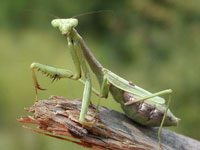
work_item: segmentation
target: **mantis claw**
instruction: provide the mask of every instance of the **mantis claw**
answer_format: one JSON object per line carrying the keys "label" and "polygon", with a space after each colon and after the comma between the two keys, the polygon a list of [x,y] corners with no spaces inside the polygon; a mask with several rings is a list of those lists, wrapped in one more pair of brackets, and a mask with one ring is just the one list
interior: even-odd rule
{"label": "mantis claw", "polygon": [[35,72],[34,71],[33,69],[32,71],[32,76],[35,88],[37,91],[37,89],[42,90],[47,90],[43,88],[42,88],[38,82],[36,76]]}
{"label": "mantis claw", "polygon": [[37,82],[35,88],[41,90],[46,90],[46,89],[41,87]]}
{"label": "mantis claw", "polygon": [[91,122],[85,121],[84,122],[80,122],[82,126],[90,127],[94,127],[96,125],[95,121],[89,121]]}
{"label": "mantis claw", "polygon": [[47,90],[45,89],[40,87],[39,82],[38,84],[37,80],[34,80],[34,83],[35,87],[34,85],[35,89],[35,98],[37,102],[38,98],[38,89],[41,90]]}
{"label": "mantis claw", "polygon": [[105,125],[101,123],[97,123],[94,119],[93,121],[84,121],[79,123],[84,127],[84,126],[87,127],[93,128],[93,127],[97,126],[101,128],[105,128]]}

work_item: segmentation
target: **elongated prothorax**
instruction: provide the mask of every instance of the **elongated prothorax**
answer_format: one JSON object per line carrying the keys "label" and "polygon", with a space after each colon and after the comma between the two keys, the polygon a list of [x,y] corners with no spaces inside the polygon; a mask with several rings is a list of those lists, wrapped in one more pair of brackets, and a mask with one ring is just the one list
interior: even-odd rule
{"label": "elongated prothorax", "polygon": [[101,83],[103,79],[102,80],[103,74],[102,70],[103,66],[101,64],[92,53],[91,51],[85,43],[85,42],[81,36],[78,33],[75,29],[75,28],[78,24],[78,20],[74,18],[71,18],[67,19],[55,19],[51,21],[52,26],[58,28],[64,36],[65,35],[71,34],[72,37],[73,35],[73,40],[78,40],[79,45],[80,43],[81,50],[82,50],[85,57],[91,69],[95,74],[97,77],[99,82]]}

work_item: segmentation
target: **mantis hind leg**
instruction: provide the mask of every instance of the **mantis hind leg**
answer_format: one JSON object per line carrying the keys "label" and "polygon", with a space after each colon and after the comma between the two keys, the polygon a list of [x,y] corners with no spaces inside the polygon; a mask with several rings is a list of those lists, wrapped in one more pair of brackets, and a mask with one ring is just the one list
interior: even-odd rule
{"label": "mantis hind leg", "polygon": [[85,86],[83,97],[83,101],[80,115],[79,121],[84,125],[84,124],[87,125],[91,125],[95,123],[93,122],[84,122],[84,118],[86,114],[89,104],[90,91],[92,91],[97,97],[98,95],[98,99],[96,109],[93,117],[94,119],[99,111],[100,99],[101,98],[107,98],[108,96],[109,90],[109,86],[107,80],[108,79],[103,79],[103,83],[102,83],[100,92],[99,92],[94,88],[92,86],[90,82],[91,82],[89,75],[88,78],[86,81],[84,81],[81,79],[79,79],[80,82],[86,85]]}
{"label": "mantis hind leg", "polygon": [[169,110],[169,106],[171,101],[171,94],[169,94],[169,96],[167,104],[166,109],[163,116],[160,126],[158,130],[158,139],[160,148],[162,149],[161,138],[161,134],[163,126],[164,123],[166,118],[167,112]]}
{"label": "mantis hind leg", "polygon": [[109,85],[107,80],[104,76],[100,91],[98,95],[96,94],[98,97],[97,105],[96,106],[96,110],[94,116],[96,116],[96,115],[99,111],[99,109],[101,98],[107,98],[109,93]]}
{"label": "mantis hind leg", "polygon": [[45,65],[38,63],[32,63],[30,67],[32,71],[32,76],[34,84],[35,91],[36,95],[36,101],[37,99],[38,88],[40,90],[46,90],[42,88],[39,83],[36,76],[36,71],[40,71],[41,72],[48,77],[50,77],[52,79],[52,83],[55,79],[56,80],[63,78],[69,78],[74,80],[78,80],[81,76],[81,74],[73,74],[73,72],[69,70],[57,68],[50,66]]}

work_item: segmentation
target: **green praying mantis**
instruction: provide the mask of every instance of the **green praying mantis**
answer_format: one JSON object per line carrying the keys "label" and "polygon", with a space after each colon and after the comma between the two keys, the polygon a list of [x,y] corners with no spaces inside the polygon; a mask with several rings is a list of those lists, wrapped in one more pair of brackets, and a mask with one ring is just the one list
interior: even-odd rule
{"label": "green praying mantis", "polygon": [[[36,71],[40,71],[48,76],[54,80],[64,78],[68,78],[73,80],[77,80],[84,84],[84,88],[82,100],[82,104],[79,118],[79,122],[84,125],[86,125],[89,123],[85,119],[88,109],[90,103],[91,93],[93,92],[97,95],[102,98],[107,98],[109,93],[111,93],[114,99],[119,103],[127,116],[131,119],[140,124],[153,127],[160,126],[158,132],[159,143],[160,141],[161,131],[163,126],[176,126],[180,120],[176,117],[175,117],[169,109],[170,97],[167,104],[164,99],[159,96],[166,94],[169,94],[169,98],[172,91],[171,89],[164,90],[156,93],[151,93],[144,89],[136,85],[131,82],[126,80],[107,69],[102,66],[102,65],[95,57],[75,28],[78,24],[78,20],[74,18],[70,18],[68,19],[55,19],[51,21],[52,26],[59,29],[62,35],[66,38],[73,62],[74,62],[75,72],[68,70],[45,65],[38,63],[32,63],[30,67],[32,71],[32,76],[37,97],[37,90],[44,90],[39,84],[36,75]],[[99,92],[92,87],[92,82],[89,67],[96,76],[100,87],[100,91]]]}

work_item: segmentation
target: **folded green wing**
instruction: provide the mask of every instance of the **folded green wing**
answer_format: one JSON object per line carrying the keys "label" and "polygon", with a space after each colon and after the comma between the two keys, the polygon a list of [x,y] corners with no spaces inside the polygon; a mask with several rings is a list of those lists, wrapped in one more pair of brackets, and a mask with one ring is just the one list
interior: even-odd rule
{"label": "folded green wing", "polygon": [[[130,82],[124,79],[110,71],[104,68],[103,71],[106,78],[109,82],[118,88],[127,92],[134,94],[137,99],[141,99],[146,97],[149,96],[150,96],[154,93],[151,93],[135,85],[130,84]],[[152,101],[156,103],[163,104],[165,104],[165,99],[162,98],[158,96],[156,96],[152,98],[147,99],[149,100],[147,101]]]}

